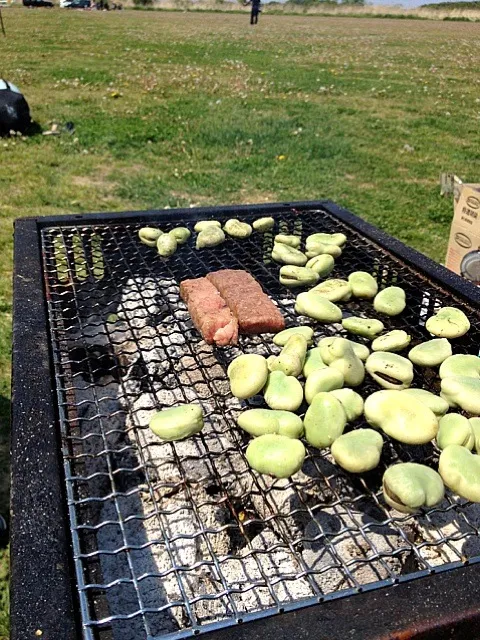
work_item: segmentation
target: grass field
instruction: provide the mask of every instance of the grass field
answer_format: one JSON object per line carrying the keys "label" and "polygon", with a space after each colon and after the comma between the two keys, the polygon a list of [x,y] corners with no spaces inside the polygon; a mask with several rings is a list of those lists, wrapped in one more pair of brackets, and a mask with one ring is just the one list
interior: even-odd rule
{"label": "grass field", "polygon": [[[331,198],[440,262],[444,257],[452,211],[452,200],[439,198],[438,173],[453,170],[465,180],[478,181],[480,97],[478,28],[477,24],[423,21],[271,16],[265,11],[257,28],[251,29],[246,15],[123,11],[110,13],[9,9],[3,12],[8,37],[0,39],[0,75],[18,84],[26,94],[37,122],[46,130],[50,122],[74,122],[76,133],[0,141],[0,391],[1,449],[0,513],[8,511],[8,436],[12,245],[12,221],[21,216],[175,206]],[[0,560],[0,639],[7,633],[5,551]]]}

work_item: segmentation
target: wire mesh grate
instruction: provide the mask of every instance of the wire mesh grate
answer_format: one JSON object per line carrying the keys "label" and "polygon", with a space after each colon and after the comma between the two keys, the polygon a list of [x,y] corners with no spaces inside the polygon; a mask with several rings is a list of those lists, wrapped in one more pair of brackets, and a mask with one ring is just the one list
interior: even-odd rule
{"label": "wire mesh grate", "polygon": [[[291,479],[277,480],[251,472],[244,456],[248,440],[236,426],[236,418],[247,405],[260,406],[258,397],[246,404],[231,397],[226,377],[227,364],[241,352],[279,353],[269,336],[242,336],[238,346],[218,349],[202,342],[179,295],[179,281],[222,268],[241,268],[252,273],[281,308],[289,327],[300,322],[293,309],[295,294],[278,284],[278,266],[269,258],[275,233],[282,232],[306,236],[317,231],[345,231],[350,240],[331,277],[345,277],[356,269],[374,273],[381,287],[397,284],[405,289],[409,306],[399,318],[381,318],[387,329],[404,328],[413,336],[412,346],[428,338],[424,321],[439,305],[463,306],[472,323],[470,333],[455,342],[455,353],[478,353],[479,314],[325,211],[275,214],[275,229],[263,236],[256,234],[245,240],[230,239],[215,249],[196,251],[191,242],[166,261],[138,241],[139,223],[121,223],[47,227],[41,234],[70,523],[84,637],[118,639],[180,637],[331,598],[345,596],[480,557],[480,508],[449,494],[439,506],[416,515],[393,515],[381,499],[381,478],[386,466],[397,461],[419,461],[435,467],[439,456],[433,445],[407,446],[386,439],[380,468],[356,477],[335,466],[329,453],[310,448],[302,470]],[[161,443],[148,429],[149,418],[156,410],[191,400],[202,403],[206,426],[198,436],[175,443]],[[438,392],[439,381],[434,370],[415,368],[414,385]],[[370,302],[354,301],[343,305],[344,314],[377,317]],[[326,335],[345,335],[341,325],[322,325],[301,317],[315,328],[315,341]],[[369,378],[360,389],[363,398],[379,388]],[[192,222],[178,219],[160,223],[164,230]],[[350,428],[363,425],[359,419]]]}

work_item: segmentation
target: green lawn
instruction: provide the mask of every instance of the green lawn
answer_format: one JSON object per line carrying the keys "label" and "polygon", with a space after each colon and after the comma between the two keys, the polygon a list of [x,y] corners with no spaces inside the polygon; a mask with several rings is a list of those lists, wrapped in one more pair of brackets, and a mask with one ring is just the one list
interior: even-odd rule
{"label": "green lawn", "polygon": [[[480,97],[478,28],[476,24],[421,21],[272,16],[265,10],[256,29],[249,26],[247,15],[146,12],[91,13],[17,8],[3,11],[8,38],[0,38],[0,75],[18,84],[27,96],[35,119],[46,129],[49,122],[75,122],[76,134],[0,141],[0,458],[4,472],[0,480],[0,513],[8,511],[8,437],[11,303],[12,221],[20,216],[175,206],[331,198],[439,261],[444,257],[452,211],[452,200],[439,198],[438,173],[453,170],[466,180],[478,181]],[[7,633],[5,580],[8,573],[4,556],[0,556],[0,638]]]}

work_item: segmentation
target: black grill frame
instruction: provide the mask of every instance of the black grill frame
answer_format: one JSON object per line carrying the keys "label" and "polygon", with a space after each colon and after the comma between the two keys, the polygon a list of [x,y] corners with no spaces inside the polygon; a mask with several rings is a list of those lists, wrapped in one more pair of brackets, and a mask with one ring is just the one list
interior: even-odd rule
{"label": "black grill frame", "polygon": [[[61,447],[55,404],[53,374],[46,306],[46,292],[43,285],[40,230],[53,225],[74,225],[115,222],[146,222],[181,218],[195,220],[206,217],[240,217],[245,214],[264,215],[323,209],[378,244],[393,256],[403,261],[445,290],[472,306],[480,303],[480,289],[348,212],[327,201],[242,206],[61,216],[16,220],[15,227],[13,370],[12,417],[12,539],[11,546],[12,568],[12,639],[35,637],[36,630],[41,630],[44,638],[78,638],[79,621],[74,613],[78,609],[65,505],[63,473],[59,455]],[[460,566],[443,572],[440,567],[435,576],[424,576],[374,591],[364,588],[365,593],[286,613],[282,616],[257,620],[245,626],[209,632],[212,637],[219,634],[243,637],[249,632],[268,639],[294,633],[318,638],[318,624],[328,638],[339,638],[351,632],[355,619],[355,638],[391,637],[391,632],[409,628],[416,619],[422,637],[433,637],[447,628],[461,630],[466,619],[477,626],[480,613],[475,613],[475,593],[480,585],[480,568],[473,566]],[[442,602],[449,615],[441,618]],[[426,601],[419,597],[422,592],[429,595]],[[451,592],[458,594],[453,602]]]}

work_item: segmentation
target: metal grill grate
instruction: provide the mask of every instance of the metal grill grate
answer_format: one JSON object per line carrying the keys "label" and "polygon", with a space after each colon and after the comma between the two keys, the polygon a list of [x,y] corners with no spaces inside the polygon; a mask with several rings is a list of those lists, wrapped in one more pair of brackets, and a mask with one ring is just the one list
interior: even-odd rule
{"label": "metal grill grate", "polygon": [[[392,514],[381,499],[381,476],[392,462],[414,460],[435,466],[439,455],[432,445],[409,447],[386,439],[380,468],[361,476],[351,476],[333,464],[329,454],[310,447],[304,467],[293,479],[277,480],[251,472],[244,455],[248,440],[236,426],[236,418],[245,405],[230,395],[225,373],[229,362],[240,352],[279,353],[268,336],[242,337],[238,346],[218,350],[201,341],[178,294],[178,282],[221,268],[242,268],[252,273],[281,308],[290,327],[300,321],[293,310],[294,295],[278,283],[278,266],[269,259],[275,232],[287,232],[305,236],[318,231],[345,231],[349,242],[331,277],[344,277],[358,268],[375,274],[381,287],[398,284],[406,289],[408,305],[401,317],[382,319],[387,329],[404,328],[414,337],[411,346],[428,338],[423,323],[437,306],[462,305],[473,324],[469,334],[454,343],[455,353],[478,353],[479,314],[325,211],[279,213],[272,233],[239,241],[231,239],[216,249],[196,251],[191,242],[166,261],[137,240],[138,223],[85,224],[42,229],[42,251],[56,379],[69,512],[84,637],[126,639],[190,635],[272,613],[362,591],[478,559],[480,508],[450,495],[438,507],[415,516]],[[201,401],[206,418],[204,430],[194,438],[175,443],[160,443],[147,427],[154,410],[193,400]],[[414,386],[438,392],[439,382],[432,370],[415,369]],[[343,305],[344,315],[375,316],[370,302],[354,301]],[[323,325],[301,318],[315,327],[315,341],[325,335],[345,335],[340,325]],[[191,220],[160,221],[163,229],[191,225]],[[379,388],[368,378],[360,390],[363,398]]]}

